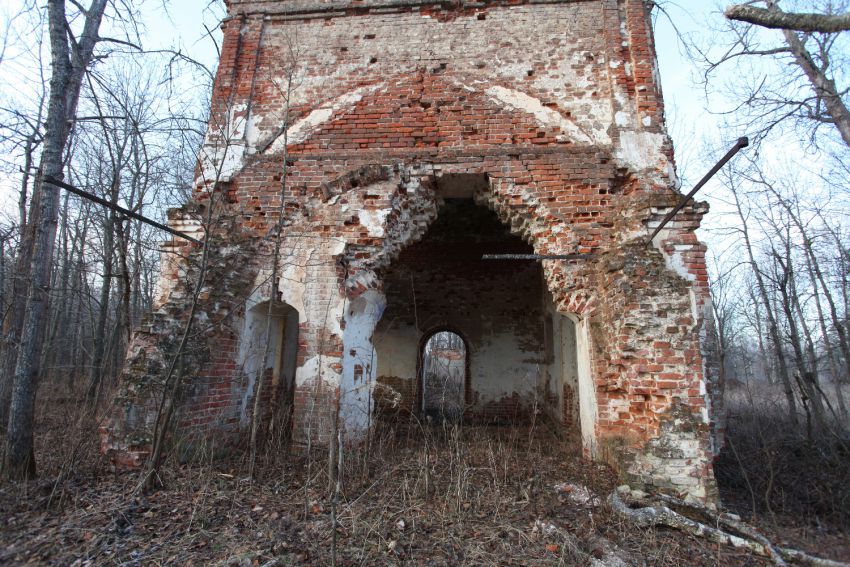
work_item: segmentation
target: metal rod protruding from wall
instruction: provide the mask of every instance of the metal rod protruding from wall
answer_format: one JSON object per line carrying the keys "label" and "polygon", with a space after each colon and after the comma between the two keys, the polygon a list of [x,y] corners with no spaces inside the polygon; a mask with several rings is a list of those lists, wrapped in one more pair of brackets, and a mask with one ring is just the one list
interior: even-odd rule
{"label": "metal rod protruding from wall", "polygon": [[44,176],[42,181],[64,189],[74,194],[127,216],[174,235],[187,240],[196,244],[202,244],[202,242],[179,231],[120,206],[109,202],[102,198],[56,179],[51,176]]}
{"label": "metal rod protruding from wall", "polygon": [[592,258],[594,254],[577,254],[555,255],[520,254],[519,254],[482,254],[482,260],[532,260],[536,261],[545,260],[579,260]]}
{"label": "metal rod protruding from wall", "polygon": [[673,209],[664,218],[648,239],[648,244],[652,243],[654,239],[663,228],[694,196],[718,171],[742,149],[750,145],[748,137],[740,137],[735,144],[721,159]]}

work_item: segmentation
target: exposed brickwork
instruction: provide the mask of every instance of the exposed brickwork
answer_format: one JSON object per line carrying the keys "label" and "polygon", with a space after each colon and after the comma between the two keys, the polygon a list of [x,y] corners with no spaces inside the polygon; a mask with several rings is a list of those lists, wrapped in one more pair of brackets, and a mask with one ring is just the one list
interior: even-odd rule
{"label": "exposed brickwork", "polygon": [[575,396],[574,388],[567,384],[563,384],[562,401],[563,399],[562,423],[568,427],[575,426],[576,417]]}
{"label": "exposed brickwork", "polygon": [[[706,367],[704,357],[707,282],[703,248],[694,235],[706,207],[690,206],[649,247],[644,239],[675,202],[672,149],[666,134],[646,3],[638,0],[587,0],[444,3],[414,0],[301,0],[256,2],[231,0],[212,106],[212,119],[198,169],[194,207],[216,207],[217,225],[207,236],[217,256],[198,309],[203,328],[188,367],[180,419],[183,433],[229,432],[238,441],[250,417],[256,377],[246,370],[246,307],[276,296],[299,313],[293,407],[295,442],[324,442],[336,417],[351,440],[371,425],[376,405],[380,414],[417,412],[417,362],[423,338],[438,326],[452,326],[467,340],[470,358],[466,416],[512,421],[541,411],[581,431],[587,455],[612,462],[627,480],[709,499],[713,494]],[[164,265],[160,306],[132,342],[121,397],[123,413],[116,415],[104,446],[126,462],[143,457],[169,355],[184,320],[199,248],[170,245],[185,258]],[[543,254],[590,253],[589,260],[506,265],[475,263],[484,247],[452,241],[451,254],[441,254],[431,241],[448,199],[467,199],[494,213],[511,234],[501,252],[524,250]],[[282,277],[270,283],[270,232],[283,203]],[[489,390],[477,375],[498,350],[505,356],[504,391]],[[558,349],[546,345],[546,325],[568,313],[576,329]],[[197,223],[198,210],[173,214],[172,225]],[[411,275],[420,281],[414,294],[405,284]],[[461,263],[440,264],[454,253]],[[281,204],[285,152],[286,190]],[[271,394],[266,405],[280,404]]]}

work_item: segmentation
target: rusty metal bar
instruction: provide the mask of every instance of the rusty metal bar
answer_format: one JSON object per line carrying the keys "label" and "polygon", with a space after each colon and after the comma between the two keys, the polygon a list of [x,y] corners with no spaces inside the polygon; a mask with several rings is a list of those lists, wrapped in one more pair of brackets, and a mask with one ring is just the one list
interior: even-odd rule
{"label": "rusty metal bar", "polygon": [[718,171],[742,149],[750,145],[748,137],[740,137],[735,144],[723,157],[672,210],[664,218],[648,239],[648,244],[651,244],[653,240],[664,227],[693,197]]}
{"label": "rusty metal bar", "polygon": [[105,207],[164,231],[197,244],[202,244],[202,242],[179,231],[173,229],[156,221],[117,205],[111,203],[102,198],[56,179],[51,176],[44,176],[42,181],[58,187],[62,188],[76,195],[101,205]]}
{"label": "rusty metal bar", "polygon": [[580,260],[592,258],[594,254],[577,254],[555,255],[520,254],[519,254],[486,254],[482,256],[482,260],[532,260],[536,261],[547,260]]}

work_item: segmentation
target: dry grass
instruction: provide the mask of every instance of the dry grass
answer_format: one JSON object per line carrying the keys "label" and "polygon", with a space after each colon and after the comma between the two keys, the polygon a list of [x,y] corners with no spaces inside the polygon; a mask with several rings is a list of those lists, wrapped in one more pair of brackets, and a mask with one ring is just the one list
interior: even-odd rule
{"label": "dry grass", "polygon": [[[102,565],[198,565],[331,564],[335,555],[337,565],[581,565],[612,552],[634,564],[665,565],[762,565],[761,560],[666,529],[637,529],[611,516],[603,499],[617,482],[609,468],[583,460],[576,439],[561,439],[544,425],[489,428],[421,427],[414,423],[380,429],[366,446],[344,450],[342,486],[337,505],[328,493],[327,450],[267,454],[253,482],[246,478],[244,456],[212,462],[210,448],[191,463],[168,462],[164,469],[165,488],[150,495],[133,497],[139,475],[110,472],[92,440],[93,424],[79,428],[79,444],[68,439],[78,409],[70,398],[43,403],[40,415],[38,445],[43,477],[30,485],[0,485],[0,509],[6,511],[0,525],[0,564]],[[604,502],[587,508],[554,487],[562,482],[586,486]],[[62,465],[75,453],[74,466]]]}

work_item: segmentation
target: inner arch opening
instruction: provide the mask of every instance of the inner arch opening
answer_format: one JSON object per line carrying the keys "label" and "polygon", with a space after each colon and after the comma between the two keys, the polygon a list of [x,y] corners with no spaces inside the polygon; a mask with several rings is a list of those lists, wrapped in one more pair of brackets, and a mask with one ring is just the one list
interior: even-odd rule
{"label": "inner arch opening", "polygon": [[263,381],[261,407],[266,416],[264,422],[273,416],[277,416],[283,420],[284,425],[288,425],[292,412],[298,351],[299,325],[299,312],[286,303],[278,302],[270,308],[268,300],[253,305],[246,310],[243,334],[240,342],[239,361],[247,380],[247,386],[242,395],[240,405],[240,426],[247,427],[250,421],[250,415],[253,410],[253,397],[256,393],[259,379]]}
{"label": "inner arch opening", "polygon": [[526,421],[541,410],[543,381],[548,366],[544,320],[551,316],[547,305],[551,300],[546,292],[540,263],[532,261],[504,261],[482,260],[483,254],[532,254],[532,247],[510,231],[494,212],[475,203],[471,193],[459,186],[441,197],[437,217],[421,240],[405,248],[395,261],[380,272],[386,298],[386,308],[375,330],[374,341],[377,361],[375,411],[379,419],[398,419],[406,415],[427,413],[422,384],[423,347],[434,331],[449,330],[463,337],[466,349],[465,390],[461,415],[464,422],[515,423]]}

